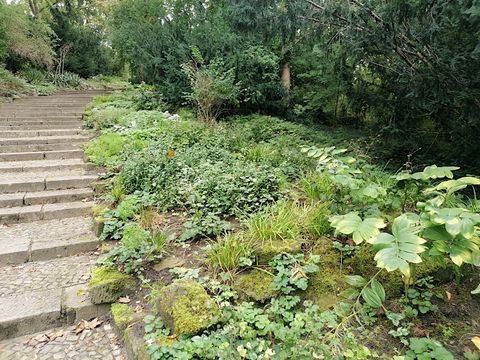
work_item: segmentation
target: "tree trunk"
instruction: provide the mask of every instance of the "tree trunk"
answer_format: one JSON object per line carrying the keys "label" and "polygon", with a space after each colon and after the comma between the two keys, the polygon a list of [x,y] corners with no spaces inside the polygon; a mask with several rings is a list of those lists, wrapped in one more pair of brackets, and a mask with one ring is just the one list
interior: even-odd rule
{"label": "tree trunk", "polygon": [[291,87],[291,73],[290,66],[289,62],[285,62],[282,66],[281,71],[281,80],[282,84],[287,91],[289,91]]}

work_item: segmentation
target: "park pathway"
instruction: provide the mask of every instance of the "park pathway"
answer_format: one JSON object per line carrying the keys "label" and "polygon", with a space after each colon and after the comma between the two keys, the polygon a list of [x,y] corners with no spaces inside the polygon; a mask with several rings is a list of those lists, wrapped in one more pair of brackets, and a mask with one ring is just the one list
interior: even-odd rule
{"label": "park pathway", "polygon": [[51,96],[23,98],[7,104],[0,105],[0,360],[43,359],[90,359],[117,360],[125,358],[110,325],[106,322],[93,329],[76,333],[72,330],[82,319],[89,320],[108,312],[108,307],[92,306],[85,294],[86,284],[89,278],[90,270],[96,259],[93,253],[99,242],[92,230],[92,220],[90,216],[94,193],[91,187],[97,176],[85,162],[81,146],[89,139],[89,133],[83,127],[82,116],[85,107],[95,95],[95,91],[63,93]]}

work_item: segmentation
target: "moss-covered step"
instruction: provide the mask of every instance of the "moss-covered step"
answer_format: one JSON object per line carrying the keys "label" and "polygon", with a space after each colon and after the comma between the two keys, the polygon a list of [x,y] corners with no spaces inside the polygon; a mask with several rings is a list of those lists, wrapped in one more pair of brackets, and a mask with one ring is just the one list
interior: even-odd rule
{"label": "moss-covered step", "polygon": [[89,283],[89,297],[93,304],[112,303],[122,297],[132,293],[136,290],[136,286],[134,278],[129,275],[120,272],[112,268],[104,266],[93,268],[91,279]]}

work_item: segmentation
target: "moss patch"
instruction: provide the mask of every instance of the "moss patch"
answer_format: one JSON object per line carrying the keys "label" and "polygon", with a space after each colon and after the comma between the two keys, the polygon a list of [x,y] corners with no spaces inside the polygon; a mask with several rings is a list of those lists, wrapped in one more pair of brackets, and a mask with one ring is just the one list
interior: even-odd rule
{"label": "moss patch", "polygon": [[201,285],[193,281],[180,280],[173,283],[161,289],[156,303],[159,314],[171,330],[174,335],[190,334],[194,334],[213,325],[218,319],[220,315],[220,311],[216,303],[207,293]]}
{"label": "moss patch", "polygon": [[273,275],[272,275],[260,270],[254,270],[244,274],[240,275],[234,285],[234,289],[243,295],[247,297],[256,301],[263,302],[275,296],[276,292],[272,289],[271,285],[273,280]]}
{"label": "moss patch", "polygon": [[267,264],[276,256],[282,253],[286,253],[295,254],[301,252],[301,248],[302,244],[301,241],[289,240],[268,240],[270,241],[265,241],[260,245],[258,246],[256,250],[258,262],[261,264]]}
{"label": "moss patch", "polygon": [[111,305],[111,311],[114,322],[117,327],[122,330],[124,329],[135,321],[135,313],[133,309],[129,305],[125,304],[116,303]]}
{"label": "moss patch", "polygon": [[312,253],[320,256],[319,268],[319,272],[312,274],[309,280],[309,286],[306,291],[306,297],[317,305],[323,310],[330,308],[338,301],[338,294],[347,288],[345,277],[349,272],[342,264],[340,253],[333,248],[331,240],[324,237],[317,240],[313,249]]}
{"label": "moss patch", "polygon": [[101,266],[93,269],[91,279],[88,285],[89,289],[89,297],[93,304],[110,303],[115,302],[119,298],[135,291],[136,287],[134,278],[130,276],[122,273],[112,268]]}

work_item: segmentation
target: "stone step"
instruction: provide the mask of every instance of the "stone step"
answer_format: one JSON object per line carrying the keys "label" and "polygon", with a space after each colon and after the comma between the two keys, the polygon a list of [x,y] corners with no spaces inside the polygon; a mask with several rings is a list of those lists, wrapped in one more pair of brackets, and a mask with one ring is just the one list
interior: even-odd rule
{"label": "stone step", "polygon": [[71,136],[42,136],[32,137],[10,138],[0,138],[0,146],[5,145],[22,145],[45,144],[73,143],[82,142],[87,142],[90,138],[86,136],[76,135]]}
{"label": "stone step", "polygon": [[75,188],[82,188],[89,187],[91,183],[98,178],[96,175],[87,175],[82,171],[76,171],[72,170],[68,172],[63,171],[59,172],[47,172],[49,173],[35,172],[9,173],[0,173],[0,193],[31,192],[50,190],[59,190]]}
{"label": "stone step", "polygon": [[6,125],[4,124],[0,124],[0,131],[4,131],[13,130],[17,131],[22,130],[38,130],[61,129],[80,129],[84,126],[81,122],[75,123],[67,123],[63,122],[60,124],[33,124],[29,125],[17,123],[13,124]]}
{"label": "stone step", "polygon": [[108,312],[109,306],[105,305],[95,306],[88,301],[86,284],[89,278],[90,270],[96,259],[90,255],[80,255],[45,261],[32,262],[19,266],[7,266],[0,269],[0,329],[0,340],[3,340],[42,331],[67,324],[72,324],[83,319],[89,319],[100,316]]}
{"label": "stone step", "polygon": [[19,264],[32,261],[41,261],[74,255],[95,250],[99,244],[99,240],[92,231],[92,219],[88,217],[70,217],[72,218],[57,219],[7,225],[0,227],[0,266]]}
{"label": "stone step", "polygon": [[91,209],[95,202],[73,201],[75,202],[63,202],[51,204],[22,206],[6,208],[0,208],[0,224],[4,225],[9,224],[25,223],[43,220],[60,219],[82,216],[86,216],[91,214]]}
{"label": "stone step", "polygon": [[23,124],[38,125],[40,124],[49,125],[55,124],[59,122],[66,123],[82,123],[82,117],[43,117],[40,116],[36,117],[14,117],[10,118],[8,117],[4,117],[0,118],[0,126],[7,126]]}
{"label": "stone step", "polygon": [[87,135],[89,131],[78,129],[52,129],[50,130],[8,130],[0,131],[0,138],[18,138],[44,136],[62,136],[83,135]]}
{"label": "stone step", "polygon": [[76,189],[53,190],[34,192],[23,192],[0,194],[0,209],[3,208],[19,207],[27,205],[37,205],[79,201],[92,199],[94,195],[94,191],[90,188],[78,188]]}
{"label": "stone step", "polygon": [[23,161],[0,162],[0,172],[22,172],[43,171],[58,170],[81,169],[87,169],[87,166],[82,159],[61,159],[57,160],[56,159],[52,160],[45,160]]}
{"label": "stone step", "polygon": [[40,152],[60,150],[70,150],[79,149],[84,142],[66,142],[68,143],[38,144],[34,144],[12,145],[6,145],[0,144],[0,153],[25,152]]}
{"label": "stone step", "polygon": [[83,150],[79,149],[74,149],[72,150],[65,150],[43,151],[24,152],[2,153],[0,151],[0,161],[20,161],[39,160],[48,159],[46,160],[57,159],[84,159],[84,154]]}

